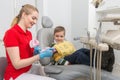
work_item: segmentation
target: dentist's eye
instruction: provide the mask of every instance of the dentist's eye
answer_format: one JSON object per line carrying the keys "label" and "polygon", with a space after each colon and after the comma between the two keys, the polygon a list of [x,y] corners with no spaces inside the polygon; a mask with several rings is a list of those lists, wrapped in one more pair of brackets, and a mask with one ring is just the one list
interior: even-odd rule
{"label": "dentist's eye", "polygon": [[37,20],[37,18],[33,16],[32,18],[33,20]]}

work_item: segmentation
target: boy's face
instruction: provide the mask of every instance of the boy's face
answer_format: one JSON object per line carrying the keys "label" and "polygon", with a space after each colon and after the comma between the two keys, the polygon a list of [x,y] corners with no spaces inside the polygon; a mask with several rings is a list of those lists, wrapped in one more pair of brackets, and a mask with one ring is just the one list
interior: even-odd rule
{"label": "boy's face", "polygon": [[64,31],[60,31],[62,32],[57,32],[54,34],[54,38],[57,43],[63,42],[65,38]]}

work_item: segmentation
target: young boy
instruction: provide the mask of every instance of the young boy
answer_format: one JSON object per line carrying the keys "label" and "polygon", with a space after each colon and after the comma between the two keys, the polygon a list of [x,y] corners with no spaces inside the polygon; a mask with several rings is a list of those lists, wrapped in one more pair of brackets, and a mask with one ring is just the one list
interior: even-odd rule
{"label": "young boy", "polygon": [[54,43],[50,46],[53,47],[54,47],[56,51],[55,52],[52,59],[53,59],[52,64],[57,65],[57,64],[60,65],[67,65],[70,63],[64,59],[64,57],[69,55],[73,53],[75,50],[75,46],[74,48],[73,44],[68,41],[65,40],[65,28],[61,26],[57,26],[54,31]]}

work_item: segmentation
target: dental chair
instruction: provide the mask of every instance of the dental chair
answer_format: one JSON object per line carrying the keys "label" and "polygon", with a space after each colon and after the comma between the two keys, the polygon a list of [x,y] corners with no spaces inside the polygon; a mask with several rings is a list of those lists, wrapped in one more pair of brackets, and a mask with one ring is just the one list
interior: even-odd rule
{"label": "dental chair", "polygon": [[[78,65],[66,65],[68,66],[60,65],[49,65],[50,61],[50,58],[44,58],[46,59],[42,59],[40,60],[41,64],[45,66],[45,71],[47,75],[48,73],[49,77],[55,78],[57,80],[90,80],[90,74],[93,74],[91,73],[90,72],[90,67],[85,65],[80,64]],[[41,48],[43,48],[47,47],[54,41],[53,38],[53,34],[54,28],[52,28],[53,24],[52,20],[47,16],[43,16],[42,19],[42,29],[38,30],[37,35],[37,39],[39,40]],[[101,73],[101,80],[120,80],[120,78],[113,75],[109,72],[102,70]]]}
{"label": "dental chair", "polygon": [[108,30],[105,35],[104,33],[102,36],[102,42],[104,42],[108,44],[112,47],[117,50],[120,50],[120,30]]}
{"label": "dental chair", "polygon": [[[50,44],[54,41],[53,37],[53,33],[54,29],[52,28],[53,24],[52,20],[48,17],[47,16],[43,16],[42,19],[42,23],[41,21],[42,25],[43,28],[39,29],[37,33],[37,39],[40,43],[40,46],[42,49],[50,46]],[[42,65],[46,65],[49,64],[50,60],[50,58],[45,58],[41,60],[40,60],[42,64]]]}
{"label": "dental chair", "polygon": [[0,57],[0,80],[3,80],[4,74],[7,64],[7,62],[6,57]]}

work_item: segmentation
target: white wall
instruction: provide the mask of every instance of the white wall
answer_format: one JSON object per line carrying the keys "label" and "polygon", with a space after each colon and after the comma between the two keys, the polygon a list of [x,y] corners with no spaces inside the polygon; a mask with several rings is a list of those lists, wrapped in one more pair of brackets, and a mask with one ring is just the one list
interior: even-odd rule
{"label": "white wall", "polygon": [[[11,23],[14,16],[14,1],[13,0],[9,2],[7,1],[9,0],[3,0],[0,4],[1,15],[0,16],[0,39],[2,39],[5,32],[10,26]],[[6,2],[7,2],[7,3],[6,4]]]}
{"label": "white wall", "polygon": [[79,39],[80,39],[81,36],[86,36],[87,32],[88,24],[88,18],[89,18],[88,16],[89,12],[88,13],[89,9],[88,1],[90,0],[72,0],[71,5],[71,30],[72,34],[71,32],[72,36],[71,39],[72,37],[72,42],[73,42],[76,48],[77,49],[81,49],[79,48],[83,47],[83,44],[81,44]]}
{"label": "white wall", "polygon": [[95,28],[99,26],[97,26],[96,13],[95,8],[93,4],[92,3],[93,0],[89,0],[89,9],[88,14],[89,12],[88,16],[89,14],[88,23],[88,31],[90,31],[90,35],[93,36],[95,36],[96,32]]}
{"label": "white wall", "polygon": [[44,13],[43,11],[44,14],[42,15],[47,15],[48,16],[53,20],[54,26],[52,27],[55,27],[59,25],[64,26],[66,29],[66,39],[71,40],[71,0],[44,0]]}
{"label": "white wall", "polygon": [[[10,29],[10,25],[12,21],[12,20],[14,17],[14,1],[12,0],[8,2],[8,0],[3,0],[2,2],[1,0],[0,7],[1,12],[0,15],[0,56],[5,56],[5,52],[4,47],[2,40],[5,32],[9,27]],[[7,2],[7,3],[6,4],[6,2]]]}

